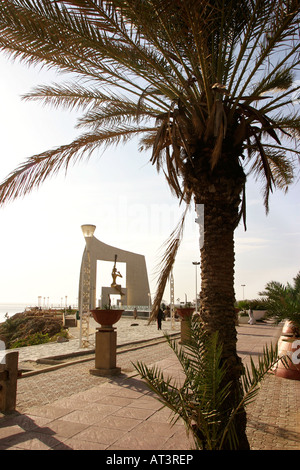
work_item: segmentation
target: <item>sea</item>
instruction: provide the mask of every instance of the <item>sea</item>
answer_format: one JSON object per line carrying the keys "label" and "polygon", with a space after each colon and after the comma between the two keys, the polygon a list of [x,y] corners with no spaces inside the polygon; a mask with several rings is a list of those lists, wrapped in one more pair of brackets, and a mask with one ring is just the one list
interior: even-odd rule
{"label": "sea", "polygon": [[17,313],[19,313],[24,312],[26,308],[30,306],[30,304],[22,303],[0,303],[0,323],[4,322],[6,319],[6,314],[10,317]]}
{"label": "sea", "polygon": [[[31,307],[37,307],[37,304],[31,303],[0,303],[0,323],[4,322],[5,321],[7,316],[10,317],[17,313],[21,313],[30,308]],[[52,305],[51,303],[51,308],[56,308],[58,309],[63,308],[62,305]],[[72,308],[78,308],[77,305],[70,304]]]}

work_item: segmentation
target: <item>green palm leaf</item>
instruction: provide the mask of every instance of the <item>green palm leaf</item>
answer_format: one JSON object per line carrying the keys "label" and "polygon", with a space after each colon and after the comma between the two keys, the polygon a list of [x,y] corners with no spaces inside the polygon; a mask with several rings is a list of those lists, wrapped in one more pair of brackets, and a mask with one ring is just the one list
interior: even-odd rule
{"label": "green palm leaf", "polygon": [[172,377],[166,378],[158,366],[150,367],[140,362],[133,365],[149,386],[156,394],[158,400],[172,411],[172,423],[176,423],[179,418],[183,419],[188,433],[192,434],[197,448],[211,450],[221,449],[226,440],[232,449],[237,448],[239,439],[235,427],[235,419],[243,407],[248,406],[254,399],[258,393],[261,382],[280,359],[276,347],[266,345],[256,365],[250,357],[250,367],[245,366],[241,381],[240,394],[236,396],[235,406],[228,410],[227,399],[231,392],[231,382],[224,383],[227,366],[222,357],[222,346],[219,341],[217,332],[210,335],[205,332],[202,324],[198,317],[194,316],[190,322],[190,337],[188,342],[184,347],[180,347],[176,341],[165,335],[167,341],[178,360],[184,376],[182,383],[176,383]]}
{"label": "green palm leaf", "polygon": [[300,332],[300,273],[293,279],[293,284],[287,283],[287,285],[283,285],[282,283],[275,281],[270,281],[266,286],[264,291],[260,292],[260,295],[263,296],[268,315],[274,319],[278,323],[287,319],[293,322]]}

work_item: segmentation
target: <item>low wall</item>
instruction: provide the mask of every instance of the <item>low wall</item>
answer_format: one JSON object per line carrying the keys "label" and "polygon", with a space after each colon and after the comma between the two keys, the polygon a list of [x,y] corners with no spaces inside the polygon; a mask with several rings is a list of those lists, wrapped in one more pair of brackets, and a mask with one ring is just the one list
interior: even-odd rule
{"label": "low wall", "polygon": [[266,314],[266,310],[253,310],[253,313],[255,320],[259,320],[263,318],[265,315]]}
{"label": "low wall", "polygon": [[[139,318],[144,319],[144,318],[148,319],[150,315],[149,311],[138,311],[137,314],[137,319]],[[132,317],[133,319],[133,311],[129,310],[125,310],[122,315],[124,317]]]}
{"label": "low wall", "polygon": [[[266,310],[253,310],[253,314],[254,318],[256,321],[260,320],[264,318],[266,313]],[[244,324],[249,322],[249,315],[244,315],[238,317],[239,324]]]}

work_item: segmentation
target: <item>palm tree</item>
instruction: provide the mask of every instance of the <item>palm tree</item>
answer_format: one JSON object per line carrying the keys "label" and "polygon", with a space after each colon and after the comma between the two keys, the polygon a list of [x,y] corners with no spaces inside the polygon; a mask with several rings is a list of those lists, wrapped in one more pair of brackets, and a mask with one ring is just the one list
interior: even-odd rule
{"label": "palm tree", "polygon": [[[10,174],[0,186],[0,203],[4,203],[26,194],[41,184],[48,177],[84,158],[98,148],[126,142],[133,137],[140,137],[140,150],[152,149],[150,162],[163,172],[172,191],[187,208],[191,202],[204,206],[204,239],[201,251],[201,318],[208,332],[218,331],[224,359],[230,364],[224,380],[233,384],[226,406],[239,395],[242,366],[236,351],[236,337],[234,299],[234,231],[242,217],[245,223],[245,195],[246,173],[252,173],[264,182],[264,203],[267,211],[269,195],[274,188],[286,189],[293,182],[300,125],[293,99],[299,88],[295,84],[295,72],[299,64],[299,45],[298,30],[300,9],[298,0],[168,0],[7,0],[0,5],[0,49],[30,64],[43,64],[72,74],[74,78],[68,83],[37,87],[24,98],[71,109],[80,108],[84,112],[77,125],[86,131],[73,142],[31,157]],[[162,264],[153,312],[156,313],[181,240],[184,225],[185,209],[182,220],[171,235]],[[237,419],[240,448],[247,448],[248,444],[245,432],[246,418],[241,412]]]}
{"label": "palm tree", "polygon": [[294,325],[298,337],[300,333],[300,271],[293,280],[293,284],[287,283],[286,286],[277,281],[269,281],[265,287],[265,290],[259,293],[264,299],[268,316],[270,316],[278,323],[285,320],[291,321]]}

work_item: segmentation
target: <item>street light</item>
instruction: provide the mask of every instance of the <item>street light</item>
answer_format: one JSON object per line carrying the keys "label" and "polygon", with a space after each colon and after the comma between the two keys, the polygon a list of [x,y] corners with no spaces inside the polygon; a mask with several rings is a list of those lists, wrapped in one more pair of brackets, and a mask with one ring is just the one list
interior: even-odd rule
{"label": "street light", "polygon": [[200,262],[192,262],[193,265],[195,265],[195,275],[196,291],[196,312],[197,314],[198,305],[198,301],[197,286],[197,266],[201,265],[200,264]]}
{"label": "street light", "polygon": [[170,283],[170,310],[171,324],[171,328],[174,329],[175,327],[175,319],[174,300],[174,292],[175,294],[174,287],[174,282],[173,267],[171,270],[169,279]]}
{"label": "street light", "polygon": [[83,235],[86,238],[92,238],[95,231],[96,227],[95,225],[87,224],[83,225],[81,227]]}
{"label": "street light", "polygon": [[244,284],[242,284],[241,287],[243,287],[243,301],[244,299],[244,289],[246,285]]}
{"label": "street light", "polygon": [[150,319],[151,305],[151,293],[148,293],[148,305],[149,313],[149,317]]}

